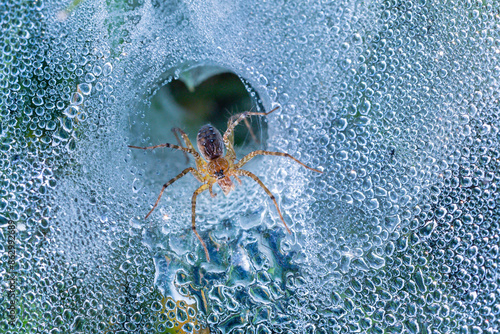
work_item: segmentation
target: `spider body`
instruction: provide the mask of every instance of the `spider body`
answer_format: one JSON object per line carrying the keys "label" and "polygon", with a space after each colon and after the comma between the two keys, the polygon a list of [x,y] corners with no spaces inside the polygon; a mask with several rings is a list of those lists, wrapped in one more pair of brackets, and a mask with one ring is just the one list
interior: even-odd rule
{"label": "spider body", "polygon": [[[194,148],[187,135],[179,128],[172,129],[177,137],[178,132],[183,139],[186,146],[170,144],[169,143],[146,147],[130,146],[129,147],[143,150],[152,149],[163,147],[168,147],[180,150],[192,154],[195,159],[196,169],[192,167],[186,168],[178,175],[164,184],[156,202],[145,218],[148,218],[158,204],[165,189],[174,182],[188,173],[192,173],[195,178],[203,184],[194,192],[192,199],[192,229],[202,245],[204,249],[208,262],[210,262],[209,253],[205,243],[196,230],[195,219],[196,199],[198,195],[208,189],[212,197],[216,196],[212,189],[215,182],[219,185],[226,196],[235,187],[231,177],[236,179],[241,185],[241,181],[237,176],[246,176],[251,178],[260,185],[269,196],[275,205],[281,220],[289,234],[292,234],[284,220],[278,205],[274,196],[267,188],[258,177],[248,171],[240,169],[254,157],[258,155],[270,155],[287,157],[307,168],[316,172],[322,173],[321,171],[307,166],[287,153],[258,150],[250,153],[237,162],[235,162],[236,156],[233,146],[233,131],[236,126],[240,122],[249,116],[266,116],[278,109],[277,107],[266,113],[250,112],[246,112],[232,116],[229,120],[227,129],[223,136],[216,128],[209,124],[203,126],[199,131],[197,137],[197,144],[200,155]],[[227,150],[224,156],[224,146]]]}
{"label": "spider body", "polygon": [[[222,136],[218,130],[208,123],[200,129],[197,136],[197,143],[198,149],[207,163],[206,171],[211,178],[216,180],[217,183],[226,195],[232,190],[234,189],[234,185],[228,173],[229,172],[230,164],[226,158],[222,157],[224,144]],[[212,197],[216,197],[214,193],[210,190]]]}

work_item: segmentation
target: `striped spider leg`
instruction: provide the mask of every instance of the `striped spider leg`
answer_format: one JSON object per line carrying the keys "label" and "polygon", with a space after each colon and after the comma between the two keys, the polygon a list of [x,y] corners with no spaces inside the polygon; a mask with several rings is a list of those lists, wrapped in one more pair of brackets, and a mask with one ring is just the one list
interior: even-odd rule
{"label": "striped spider leg", "polygon": [[[288,157],[306,168],[316,172],[323,173],[316,169],[309,167],[287,153],[266,151],[262,150],[256,150],[243,157],[238,163],[234,164],[231,173],[241,184],[241,182],[236,176],[241,175],[252,178],[266,192],[273,202],[284,225],[290,235],[291,231],[285,222],[274,195],[269,190],[257,176],[248,171],[239,169],[257,155],[270,155]],[[234,143],[234,129],[241,121],[246,119],[249,116],[266,116],[278,109],[279,106],[268,112],[246,112],[232,116],[229,120],[226,132],[224,134],[223,140],[226,147],[226,157],[234,162],[236,155],[233,147]]]}

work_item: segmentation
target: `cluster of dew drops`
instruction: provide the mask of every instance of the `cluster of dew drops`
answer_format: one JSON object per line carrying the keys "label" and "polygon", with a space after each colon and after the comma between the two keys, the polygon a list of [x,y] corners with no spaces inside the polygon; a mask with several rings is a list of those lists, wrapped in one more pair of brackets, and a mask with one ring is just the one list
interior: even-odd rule
{"label": "cluster of dew drops", "polygon": [[[498,189],[500,153],[498,143],[499,134],[498,101],[500,94],[498,79],[498,58],[500,43],[498,10],[492,3],[468,2],[464,4],[433,1],[411,2],[389,1],[382,4],[378,31],[362,36],[371,47],[359,50],[351,59],[339,61],[352,73],[351,80],[340,84],[341,90],[337,96],[334,112],[324,113],[323,123],[330,122],[322,140],[325,147],[317,149],[316,156],[331,172],[313,188],[316,202],[312,207],[318,220],[323,221],[310,236],[311,251],[306,259],[314,263],[306,276],[317,289],[304,289],[294,304],[301,305],[304,313],[313,308],[305,320],[312,330],[328,328],[338,332],[352,331],[430,333],[493,333],[499,329],[498,263],[499,241]],[[343,45],[344,49],[356,48],[357,34],[352,34]]]}
{"label": "cluster of dew drops", "polygon": [[[92,219],[88,214],[107,195],[82,188],[91,201],[80,201],[74,233],[63,240],[52,222],[64,210],[50,206],[53,191],[74,162],[70,159],[79,144],[109,125],[103,115],[114,108],[116,84],[125,85],[131,74],[114,82],[112,65],[119,57],[82,27],[81,33],[67,32],[67,23],[56,20],[59,9],[37,1],[27,3],[10,1],[0,4],[0,11],[10,14],[1,18],[0,58],[0,222],[3,228],[10,219],[18,224],[18,267],[23,276],[18,283],[18,320],[13,331],[4,319],[0,319],[0,328],[6,332],[153,332],[182,327],[188,333],[210,328],[213,332],[424,333],[494,333],[500,326],[498,257],[499,229],[499,129],[498,110],[500,62],[499,7],[492,1],[390,1],[355,4],[346,0],[335,5],[315,4],[285,5],[273,19],[252,15],[250,27],[259,33],[248,37],[243,64],[259,75],[255,82],[272,98],[283,105],[272,144],[314,167],[323,166],[324,175],[312,177],[301,199],[283,193],[286,213],[303,239],[301,245],[282,244],[283,249],[294,250],[286,260],[266,259],[254,242],[247,243],[250,263],[231,267],[231,272],[207,273],[205,292],[188,290],[199,285],[200,278],[185,265],[172,275],[174,285],[183,295],[198,295],[197,306],[164,299],[153,285],[152,257],[141,243],[141,231],[104,227],[114,265],[105,260],[91,267],[67,262],[56,243],[75,245],[96,230],[93,223],[112,224],[107,218]],[[144,44],[130,38],[130,32],[110,23],[110,31],[118,30],[117,45],[126,39],[130,49],[139,53]],[[220,62],[234,63],[232,38],[220,35]],[[257,45],[263,40],[278,47],[267,57]],[[89,14],[67,19],[78,28],[93,16]],[[130,62],[127,72],[139,75],[144,65]],[[294,264],[294,269],[283,273],[278,267],[285,262]],[[95,251],[84,242],[78,247],[91,254]],[[137,9],[125,6],[119,10],[140,13],[141,3]],[[190,46],[185,44],[179,58],[190,52]],[[268,9],[267,4],[257,4],[253,11]],[[2,249],[2,272],[8,255]],[[189,41],[201,49],[203,44],[194,38]],[[131,16],[129,30],[138,22]],[[83,12],[93,4],[82,3]],[[233,23],[231,33],[240,29]],[[166,69],[158,67],[158,77]]]}
{"label": "cluster of dew drops", "polygon": [[[12,270],[8,265],[7,236],[5,232],[11,223],[17,227],[16,239],[15,294],[14,300],[17,306],[14,326],[8,323],[10,318],[0,317],[0,331],[7,333],[25,333],[46,332],[59,333],[82,330],[86,325],[88,329],[97,330],[100,323],[94,319],[103,319],[103,324],[109,321],[110,315],[98,315],[99,304],[103,297],[103,291],[82,284],[89,273],[81,266],[64,261],[58,252],[62,248],[54,245],[86,238],[85,228],[75,229],[74,234],[70,236],[59,233],[55,218],[59,209],[54,203],[54,191],[59,187],[62,175],[77,174],[71,168],[77,165],[71,155],[76,149],[78,141],[87,134],[98,131],[100,111],[105,104],[113,102],[112,66],[109,49],[102,47],[94,47],[76,34],[65,33],[66,23],[57,20],[57,8],[41,1],[5,1],[0,4],[1,19],[0,48],[0,213],[1,275]],[[0,314],[7,315],[7,284],[2,284],[0,291]],[[80,212],[79,222],[88,229],[93,218]]]}

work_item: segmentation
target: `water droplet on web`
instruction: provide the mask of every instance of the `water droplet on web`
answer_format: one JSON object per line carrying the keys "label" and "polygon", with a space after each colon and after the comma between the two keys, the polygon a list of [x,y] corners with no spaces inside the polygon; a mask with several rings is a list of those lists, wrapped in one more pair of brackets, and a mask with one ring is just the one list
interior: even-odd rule
{"label": "water droplet on web", "polygon": [[81,93],[76,92],[74,93],[73,94],[70,102],[71,104],[72,105],[79,105],[83,103],[83,97]]}
{"label": "water droplet on web", "polygon": [[83,83],[78,85],[78,90],[84,95],[88,95],[90,94],[92,89],[92,85],[87,83]]}
{"label": "water droplet on web", "polygon": [[37,106],[42,106],[44,103],[43,99],[40,97],[37,96],[32,99],[33,104]]}
{"label": "water droplet on web", "polygon": [[377,199],[373,198],[373,199],[368,200],[367,204],[367,208],[370,210],[374,210],[379,208],[379,203]]}
{"label": "water droplet on web", "polygon": [[90,83],[94,81],[95,81],[95,76],[91,73],[87,73],[85,76],[85,81],[86,83]]}

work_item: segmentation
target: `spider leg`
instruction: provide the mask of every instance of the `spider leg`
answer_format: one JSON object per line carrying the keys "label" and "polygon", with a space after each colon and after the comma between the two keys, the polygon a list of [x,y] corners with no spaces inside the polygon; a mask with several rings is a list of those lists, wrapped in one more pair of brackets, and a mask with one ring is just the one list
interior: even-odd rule
{"label": "spider leg", "polygon": [[248,120],[248,118],[244,118],[244,122],[251,136],[255,143],[259,144],[259,141],[255,134],[254,133],[250,123]]}
{"label": "spider leg", "polygon": [[195,221],[195,217],[196,199],[199,194],[208,189],[209,189],[210,185],[207,183],[201,186],[193,193],[192,202],[192,229],[195,234],[201,243],[204,249],[206,256],[208,262],[210,262],[210,258],[208,250],[205,243],[201,237],[198,233],[196,229]]}
{"label": "spider leg", "polygon": [[164,144],[156,145],[155,146],[141,147],[136,146],[128,145],[129,148],[143,149],[144,150],[159,148],[164,147],[176,149],[192,154],[195,158],[199,158],[201,159],[199,154],[193,149],[183,147],[178,145],[167,143]]}
{"label": "spider leg", "polygon": [[229,120],[228,119],[228,124],[226,132],[224,133],[223,140],[227,151],[226,155],[230,160],[234,161],[236,158],[236,156],[233,145],[234,145],[234,134],[233,129],[243,120],[249,116],[266,116],[273,112],[279,108],[279,106],[270,111],[266,113],[267,112],[245,112],[231,116]]}
{"label": "spider leg", "polygon": [[212,198],[216,197],[217,195],[217,193],[214,193],[213,190],[213,183],[209,183],[209,191]]}
{"label": "spider leg", "polygon": [[274,196],[258,177],[252,173],[248,171],[239,169],[240,170],[235,170],[233,173],[237,175],[242,175],[247,176],[251,178],[259,184],[269,196],[271,198],[275,205],[281,219],[285,227],[289,234],[291,234],[291,232],[284,220],[278,205]]}
{"label": "spider leg", "polygon": [[242,182],[240,178],[238,176],[234,175],[232,176],[237,180],[240,185],[242,184]]}
{"label": "spider leg", "polygon": [[163,193],[166,188],[177,180],[185,175],[190,172],[201,182],[203,182],[200,180],[203,180],[203,176],[195,169],[192,167],[190,167],[185,169],[179,174],[163,185],[162,189],[153,207],[146,216],[145,219],[147,219],[157,206],[161,198]]}
{"label": "spider leg", "polygon": [[[183,139],[186,146],[188,148],[196,152],[196,151],[188,136],[187,135],[182,129],[178,128],[173,128],[172,130],[176,135],[177,138],[177,132],[180,134]],[[193,156],[195,157],[195,161],[197,168],[200,172],[205,169],[206,165],[206,163],[203,159],[198,153],[197,155]]]}
{"label": "spider leg", "polygon": [[[180,146],[182,147],[182,144],[180,139],[178,135],[178,132],[181,133],[182,136],[183,132],[180,128],[175,128],[175,127],[170,130],[174,133],[174,134],[179,145]],[[183,152],[186,159],[186,164],[189,163],[189,157],[185,151]],[[185,140],[186,146],[187,144]]]}
{"label": "spider leg", "polygon": [[306,168],[319,173],[323,173],[322,172],[316,169],[310,167],[301,162],[289,154],[288,153],[276,152],[260,150],[256,150],[256,151],[250,153],[241,159],[235,166],[236,169],[238,169],[245,165],[247,163],[253,158],[258,155],[267,155],[280,156],[287,157],[293,160],[301,165]]}
{"label": "spider leg", "polygon": [[228,121],[226,133],[225,134],[231,129],[231,131],[235,127],[245,118],[249,116],[266,116],[279,109],[279,106],[276,107],[268,112],[257,112],[247,111],[242,113],[236,114],[231,116]]}

